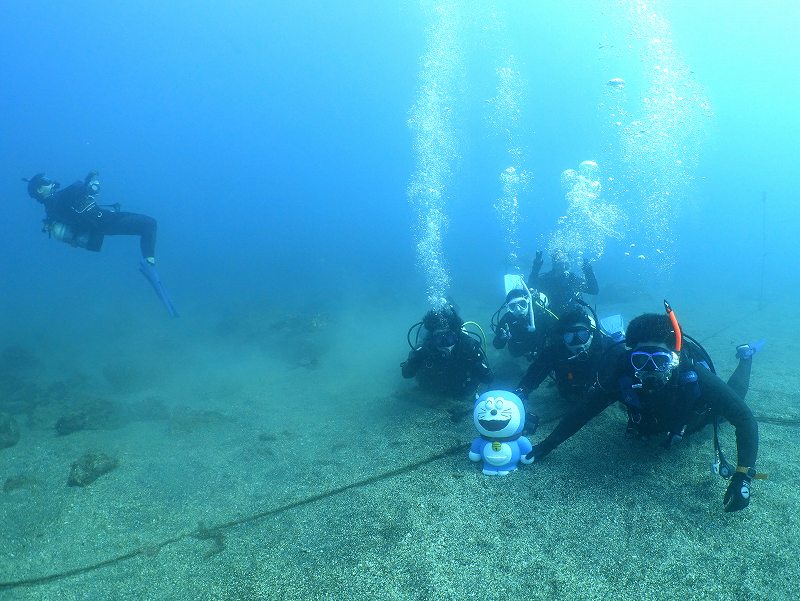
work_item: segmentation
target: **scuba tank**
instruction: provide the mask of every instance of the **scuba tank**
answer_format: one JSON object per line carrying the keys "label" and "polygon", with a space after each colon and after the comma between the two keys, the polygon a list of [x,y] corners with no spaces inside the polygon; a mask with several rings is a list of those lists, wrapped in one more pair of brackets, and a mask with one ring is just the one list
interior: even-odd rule
{"label": "scuba tank", "polygon": [[53,221],[45,225],[45,230],[48,234],[50,238],[66,243],[74,247],[87,248],[90,236],[86,233],[78,235],[68,225],[61,222]]}

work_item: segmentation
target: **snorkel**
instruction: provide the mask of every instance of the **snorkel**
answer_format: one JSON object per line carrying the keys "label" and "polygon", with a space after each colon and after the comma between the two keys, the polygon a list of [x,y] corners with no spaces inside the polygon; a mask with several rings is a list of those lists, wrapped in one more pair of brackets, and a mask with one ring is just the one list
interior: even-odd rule
{"label": "snorkel", "polygon": [[527,294],[528,302],[528,332],[534,332],[536,329],[534,314],[533,297],[530,289],[523,283]]}
{"label": "snorkel", "polygon": [[669,318],[675,333],[675,353],[680,354],[682,346],[682,333],[676,316],[669,302],[665,298],[664,303],[665,311]]}

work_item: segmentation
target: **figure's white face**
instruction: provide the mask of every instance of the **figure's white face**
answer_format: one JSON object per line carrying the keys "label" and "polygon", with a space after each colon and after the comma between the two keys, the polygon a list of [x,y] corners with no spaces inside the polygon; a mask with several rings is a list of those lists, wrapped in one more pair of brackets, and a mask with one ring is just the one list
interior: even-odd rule
{"label": "figure's white face", "polygon": [[524,417],[521,413],[516,403],[504,398],[500,395],[490,396],[475,405],[473,416],[473,420],[476,428],[480,434],[490,438],[501,438],[516,435],[521,429]]}

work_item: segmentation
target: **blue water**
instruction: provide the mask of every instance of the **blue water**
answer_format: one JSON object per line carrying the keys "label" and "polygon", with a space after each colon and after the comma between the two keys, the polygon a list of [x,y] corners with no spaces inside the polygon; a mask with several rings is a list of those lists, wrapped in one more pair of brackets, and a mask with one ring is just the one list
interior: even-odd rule
{"label": "blue water", "polygon": [[[334,290],[363,285],[389,287],[425,304],[426,273],[417,268],[407,187],[416,165],[407,120],[416,96],[430,18],[416,3],[242,3],[238,4],[177,2],[143,8],[85,1],[76,5],[35,2],[2,6],[3,113],[3,194],[7,206],[2,269],[6,283],[5,316],[25,306],[56,302],[67,286],[110,277],[109,285],[85,303],[114,303],[121,269],[134,278],[136,244],[124,239],[109,241],[102,257],[86,257],[48,241],[38,231],[39,208],[26,196],[19,178],[41,171],[66,184],[97,168],[101,173],[105,200],[158,218],[161,273],[170,283],[177,302],[211,293],[224,304],[225,290],[239,298],[253,290],[278,295],[300,281]],[[517,137],[531,182],[520,196],[523,272],[536,246],[543,246],[565,208],[558,175],[586,159],[599,160],[603,176],[622,175],[602,104],[610,77],[624,77],[631,120],[640,117],[649,77],[641,37],[634,36],[623,4],[601,8],[582,3],[510,3],[497,6],[494,25],[486,25],[487,6],[458,10],[461,72],[451,95],[459,157],[446,186],[444,256],[456,292],[466,278],[490,278],[502,270],[507,249],[492,205],[500,193],[499,173],[508,165],[503,145],[486,124],[486,99],[495,95],[495,69],[513,54],[523,86]],[[794,253],[792,237],[797,227],[793,150],[800,124],[793,102],[798,93],[796,28],[800,10],[791,2],[656,3],[649,9],[666,19],[674,48],[714,113],[701,122],[706,131],[682,151],[698,160],[673,219],[675,264],[673,273],[730,277],[751,289],[761,266],[761,192],[767,192],[767,293],[776,295],[799,280],[784,264]],[[598,267],[600,274],[612,274],[630,237],[624,232],[621,242],[610,246]],[[631,218],[636,219],[634,191],[624,202]]]}

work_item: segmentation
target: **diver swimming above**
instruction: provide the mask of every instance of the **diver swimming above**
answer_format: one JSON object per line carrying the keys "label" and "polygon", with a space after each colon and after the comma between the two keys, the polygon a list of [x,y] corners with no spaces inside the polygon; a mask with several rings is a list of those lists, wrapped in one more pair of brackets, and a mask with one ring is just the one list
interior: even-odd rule
{"label": "diver swimming above", "polygon": [[44,173],[38,173],[28,179],[24,178],[29,196],[44,206],[46,216],[43,222],[43,231],[51,238],[79,248],[100,252],[105,236],[122,235],[134,235],[140,237],[141,260],[139,269],[152,285],[171,316],[177,317],[177,313],[155,269],[156,220],[146,215],[120,211],[120,204],[98,205],[97,198],[100,192],[100,184],[97,171],[90,171],[83,181],[78,181],[62,189],[59,183],[48,179]]}

